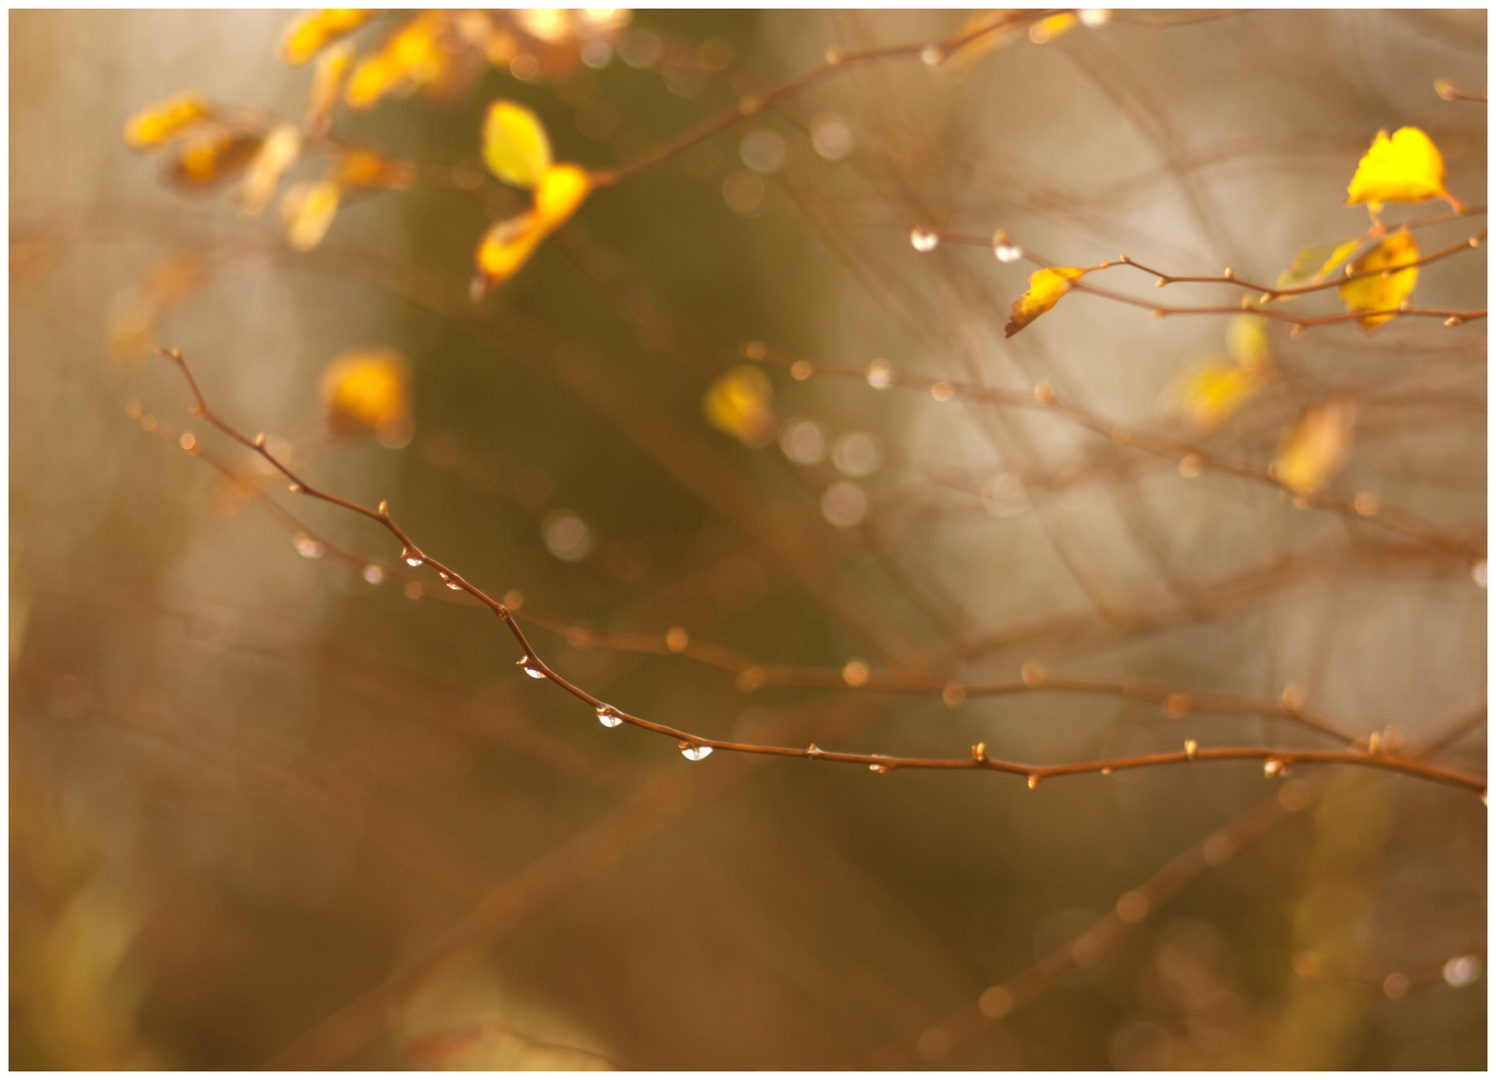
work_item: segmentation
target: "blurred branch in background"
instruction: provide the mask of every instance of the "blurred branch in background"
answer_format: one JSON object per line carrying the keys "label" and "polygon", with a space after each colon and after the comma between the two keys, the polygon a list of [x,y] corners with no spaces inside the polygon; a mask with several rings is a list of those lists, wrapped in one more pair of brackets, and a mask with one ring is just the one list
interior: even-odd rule
{"label": "blurred branch in background", "polygon": [[[1485,791],[1485,17],[1483,12],[1162,12],[1053,9],[1017,12],[22,12],[11,18],[11,487],[12,1066],[37,1068],[488,1067],[1393,1068],[1484,1068]],[[178,418],[182,374],[204,387],[193,411],[243,446]],[[503,620],[535,682],[472,607]]]}

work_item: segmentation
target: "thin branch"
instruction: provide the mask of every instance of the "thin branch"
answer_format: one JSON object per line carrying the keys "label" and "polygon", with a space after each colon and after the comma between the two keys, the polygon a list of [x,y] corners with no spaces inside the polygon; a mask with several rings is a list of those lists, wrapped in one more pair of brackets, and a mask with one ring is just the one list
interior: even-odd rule
{"label": "thin branch", "polygon": [[1077,403],[1062,399],[1049,383],[1037,383],[1032,393],[995,389],[956,380],[934,378],[882,365],[877,370],[799,360],[754,342],[742,349],[746,357],[787,369],[799,380],[819,375],[864,380],[875,374],[878,386],[925,390],[943,401],[956,398],[1004,406],[1051,411],[1117,443],[1178,462],[1188,459],[1191,467],[1264,484],[1292,494],[1297,508],[1327,510],[1348,519],[1372,522],[1474,563],[1485,558],[1484,548],[1447,533],[1414,514],[1382,503],[1379,499],[1349,498],[1326,493],[1294,493],[1279,482],[1268,468],[1222,457],[1196,444],[1119,424]]}
{"label": "thin branch", "polygon": [[[258,454],[286,478],[292,491],[343,508],[377,523],[402,544],[402,560],[410,566],[430,565],[449,589],[465,592],[494,613],[506,626],[524,653],[517,662],[532,678],[548,680],[591,707],[600,720],[612,727],[622,722],[675,739],[686,756],[697,761],[716,749],[737,753],[863,765],[881,775],[898,769],[987,770],[1023,776],[1032,789],[1045,778],[1217,760],[1259,760],[1267,776],[1281,776],[1296,763],[1353,765],[1385,770],[1472,790],[1484,796],[1487,784],[1482,777],[1400,758],[1392,754],[1355,751],[1311,751],[1257,747],[1200,748],[1195,740],[1187,740],[1183,751],[1043,766],[990,759],[982,743],[973,746],[969,757],[941,759],[823,751],[814,742],[804,748],[755,744],[709,739],[620,711],[558,674],[541,659],[506,606],[463,578],[458,572],[419,549],[407,533],[392,519],[386,501],[373,510],[316,488],[286,466],[268,448],[264,433],[250,439],[211,411],[179,349],[158,352],[177,366],[194,399],[191,411],[240,444]],[[197,452],[197,439],[184,435],[180,444],[189,454]]]}

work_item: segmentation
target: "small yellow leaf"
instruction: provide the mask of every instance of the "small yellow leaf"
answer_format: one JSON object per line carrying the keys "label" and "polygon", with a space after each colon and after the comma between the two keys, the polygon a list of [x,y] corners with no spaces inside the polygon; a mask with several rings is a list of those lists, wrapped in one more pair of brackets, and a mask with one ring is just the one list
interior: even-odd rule
{"label": "small yellow leaf", "polygon": [[305,123],[308,131],[317,134],[324,134],[329,130],[334,112],[345,78],[355,56],[353,44],[345,42],[325,51],[318,59],[314,70],[312,87],[308,100]]}
{"label": "small yellow leaf", "polygon": [[281,124],[268,135],[252,163],[239,197],[241,212],[248,217],[257,217],[262,214],[284,173],[299,157],[301,146],[301,132],[294,124]]}
{"label": "small yellow leaf", "polygon": [[1256,393],[1263,381],[1257,373],[1236,363],[1217,362],[1196,369],[1185,377],[1180,386],[1178,395],[1182,410],[1196,428],[1202,432],[1212,430],[1228,418]]}
{"label": "small yellow leaf", "polygon": [[1073,283],[1089,271],[1073,267],[1055,267],[1042,269],[1030,275],[1028,289],[1021,298],[1012,305],[1012,315],[1005,327],[1005,336],[1010,337],[1052,308],[1059,299],[1071,289]]}
{"label": "small yellow leaf", "polygon": [[485,234],[480,243],[476,258],[478,272],[472,284],[471,294],[476,301],[491,288],[503,283],[523,266],[543,240],[563,224],[590,194],[593,184],[591,176],[586,170],[571,164],[553,165],[542,173],[535,188],[533,208],[519,215],[495,224]]}
{"label": "small yellow leaf", "polygon": [[506,183],[523,188],[533,188],[552,163],[552,151],[544,127],[532,111],[511,101],[499,100],[491,104],[485,117],[482,138],[482,151],[484,162],[493,174]]}
{"label": "small yellow leaf", "polygon": [[1289,268],[1280,273],[1275,287],[1279,289],[1296,288],[1303,285],[1316,284],[1328,278],[1337,266],[1354,252],[1364,242],[1364,237],[1356,236],[1339,242],[1302,249],[1294,258]]}
{"label": "small yellow leaf", "polygon": [[1398,130],[1389,138],[1385,130],[1379,132],[1373,144],[1362,158],[1348,189],[1347,205],[1368,203],[1374,213],[1384,201],[1420,202],[1439,197],[1448,197],[1444,187],[1445,168],[1440,152],[1424,132],[1417,128],[1405,127]]}
{"label": "small yellow leaf", "polygon": [[123,139],[127,145],[139,149],[157,145],[174,137],[211,115],[211,111],[205,100],[195,92],[185,91],[166,100],[149,106],[132,117],[123,128]]}
{"label": "small yellow leaf", "polygon": [[358,9],[325,9],[310,12],[299,17],[289,25],[280,42],[279,53],[282,62],[298,66],[308,61],[330,42],[351,32],[366,23],[377,12]]}
{"label": "small yellow leaf", "polygon": [[1382,314],[1366,315],[1357,320],[1368,331],[1394,317],[1393,311],[1400,306],[1415,289],[1419,270],[1415,267],[1387,274],[1386,270],[1418,261],[1419,253],[1415,238],[1404,229],[1384,238],[1378,245],[1346,267],[1346,275],[1373,272],[1368,276],[1348,281],[1339,286],[1339,294],[1350,312],[1382,312]]}
{"label": "small yellow leaf", "polygon": [[248,168],[260,151],[263,141],[260,136],[240,132],[218,131],[185,144],[166,173],[166,178],[172,183],[189,188],[207,187],[236,177]]}
{"label": "small yellow leaf", "polygon": [[1053,40],[1077,25],[1079,20],[1075,14],[1068,12],[1062,12],[1045,18],[1033,24],[1029,30],[1030,40],[1037,44],[1043,44]]}
{"label": "small yellow leaf", "polygon": [[318,246],[324,237],[337,211],[341,198],[341,188],[333,180],[297,184],[288,190],[281,203],[281,210],[288,229],[288,240],[294,249],[308,252]]}
{"label": "small yellow leaf", "polygon": [[703,409],[706,417],[713,426],[753,447],[765,446],[772,439],[775,427],[772,386],[766,375],[755,366],[741,365],[719,377],[710,385],[703,399]]}
{"label": "small yellow leaf", "polygon": [[472,292],[475,299],[479,298],[491,288],[501,284],[514,275],[528,260],[548,232],[535,212],[531,210],[512,218],[496,223],[483,236],[476,255],[478,274],[474,281]]}
{"label": "small yellow leaf", "polygon": [[1326,405],[1308,408],[1281,440],[1278,456],[1271,468],[1272,475],[1283,485],[1298,494],[1310,494],[1316,491],[1343,466],[1349,449],[1354,421],[1354,407],[1347,403],[1332,402]]}
{"label": "small yellow leaf", "polygon": [[408,93],[441,77],[453,61],[441,43],[448,16],[440,11],[426,11],[412,19],[388,38],[376,53],[360,62],[349,79],[344,94],[345,103],[355,109],[368,109],[388,94]]}
{"label": "small yellow leaf", "polygon": [[335,358],[324,371],[320,383],[320,391],[329,427],[334,433],[347,435],[373,432],[383,444],[396,448],[407,444],[413,432],[409,365],[400,354],[388,349],[375,348],[348,351]]}
{"label": "small yellow leaf", "polygon": [[534,198],[535,210],[551,231],[573,215],[592,190],[593,182],[590,174],[579,166],[564,163],[547,168],[542,174],[536,187]]}
{"label": "small yellow leaf", "polygon": [[1266,332],[1267,320],[1260,316],[1243,314],[1235,316],[1228,320],[1225,335],[1228,352],[1235,361],[1251,372],[1265,372],[1271,365],[1272,358]]}

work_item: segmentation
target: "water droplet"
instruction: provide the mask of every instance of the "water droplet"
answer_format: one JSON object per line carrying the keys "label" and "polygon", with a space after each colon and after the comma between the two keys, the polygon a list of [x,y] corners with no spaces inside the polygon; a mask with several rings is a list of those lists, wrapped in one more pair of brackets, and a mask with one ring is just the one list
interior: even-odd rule
{"label": "water droplet", "polygon": [[1034,687],[1044,684],[1046,673],[1044,667],[1036,661],[1028,661],[1023,664],[1020,670],[1021,681],[1027,686]]}
{"label": "water droplet", "polygon": [[1186,758],[1190,760],[1195,760],[1198,752],[1198,744],[1196,740],[1192,739],[1185,740],[1184,749]]}
{"label": "water droplet", "polygon": [[860,659],[854,658],[847,661],[842,670],[842,676],[845,683],[852,687],[860,687],[867,682],[870,672],[868,665]]}
{"label": "water droplet", "polygon": [[704,759],[712,753],[713,748],[708,746],[700,746],[686,742],[682,742],[680,746],[682,754],[686,759],[693,761],[699,761]]}
{"label": "water droplet", "polygon": [[623,720],[611,706],[603,704],[596,707],[596,714],[599,721],[604,727],[614,728],[622,724]]}
{"label": "water droplet", "polygon": [[801,360],[794,362],[791,366],[790,371],[792,378],[798,381],[806,381],[813,375],[813,365],[807,361]]}
{"label": "water droplet", "polygon": [[943,402],[951,400],[954,396],[955,392],[954,388],[950,383],[943,381],[938,381],[931,385],[930,392],[933,399],[938,402]]}
{"label": "water droplet", "polygon": [[1010,240],[1005,232],[999,230],[993,237],[993,248],[994,254],[998,261],[1008,264],[1018,261],[1023,255],[1022,249]]}
{"label": "water droplet", "polygon": [[524,671],[529,676],[536,679],[542,679],[546,678],[546,674],[535,659],[529,656],[525,656],[516,662]]}
{"label": "water droplet", "polygon": [[418,600],[424,595],[424,589],[420,582],[410,581],[404,587],[404,595],[409,599],[413,601]]}
{"label": "water droplet", "polygon": [[926,66],[931,68],[938,67],[942,62],[944,58],[943,52],[939,46],[931,44],[926,46],[921,50],[920,55],[921,62]]}
{"label": "water droplet", "polygon": [[457,578],[445,572],[441,572],[440,577],[443,582],[450,590],[456,591],[460,591],[464,588]]}
{"label": "water droplet", "polygon": [[1267,758],[1263,764],[1264,777],[1271,778],[1285,774],[1287,770],[1287,766],[1282,760],[1274,758]]}
{"label": "water droplet", "polygon": [[1078,16],[1083,25],[1089,28],[1095,28],[1105,25],[1112,17],[1112,9],[1079,9]]}
{"label": "water droplet", "polygon": [[891,386],[893,382],[892,368],[885,359],[875,359],[868,367],[866,378],[870,386],[876,389],[885,389]]}
{"label": "water droplet", "polygon": [[424,562],[424,558],[414,549],[407,546],[402,551],[402,559],[409,567],[419,567]]}
{"label": "water droplet", "polygon": [[669,629],[665,636],[665,643],[668,650],[675,653],[682,653],[689,647],[690,639],[688,631],[681,627],[676,626]]}
{"label": "water droplet", "polygon": [[195,435],[190,432],[184,432],[179,439],[179,446],[185,451],[191,452],[197,447],[197,441]]}
{"label": "water droplet", "polygon": [[1041,780],[1041,776],[1036,773],[1027,775],[1027,784],[1030,790],[1036,789]]}
{"label": "water droplet", "polygon": [[310,559],[320,558],[323,553],[323,545],[314,538],[304,533],[298,533],[293,538],[293,544],[297,552],[304,557]]}
{"label": "water droplet", "polygon": [[1479,979],[1481,971],[1480,959],[1474,955],[1462,955],[1448,959],[1443,968],[1443,976],[1446,983],[1452,987],[1459,988],[1471,985]]}
{"label": "water droplet", "polygon": [[924,228],[914,228],[910,234],[910,243],[915,251],[921,253],[927,253],[936,249],[941,241],[938,233]]}
{"label": "water droplet", "polygon": [[1104,767],[1100,770],[1100,774],[1104,776],[1110,776],[1113,772],[1113,768],[1109,767]]}
{"label": "water droplet", "polygon": [[1199,455],[1193,454],[1187,454],[1179,460],[1178,471],[1183,478],[1191,479],[1199,476],[1203,468],[1203,462]]}
{"label": "water droplet", "polygon": [[383,582],[385,575],[384,569],[378,564],[368,564],[363,571],[363,577],[365,581],[373,585],[377,585]]}
{"label": "water droplet", "polygon": [[966,701],[966,688],[958,683],[948,683],[942,690],[941,696],[944,703],[948,706],[954,708],[958,707]]}
{"label": "water droplet", "polygon": [[888,766],[881,764],[875,763],[869,765],[869,770],[880,775],[888,773]]}
{"label": "water droplet", "polygon": [[1471,575],[1472,579],[1480,588],[1488,588],[1488,567],[1485,559],[1481,559],[1474,563],[1471,569]]}
{"label": "water droplet", "polygon": [[297,494],[302,493],[303,487],[298,483],[292,482],[287,485],[290,493]]}
{"label": "water droplet", "polygon": [[820,749],[815,743],[811,743],[807,750],[807,756],[812,759],[819,758],[823,752]]}

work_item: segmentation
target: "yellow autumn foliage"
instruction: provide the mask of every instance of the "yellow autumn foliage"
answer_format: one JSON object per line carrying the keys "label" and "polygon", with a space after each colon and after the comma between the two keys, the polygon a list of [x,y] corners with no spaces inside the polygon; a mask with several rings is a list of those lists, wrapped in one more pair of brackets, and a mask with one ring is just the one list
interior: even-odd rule
{"label": "yellow autumn foliage", "polygon": [[1185,376],[1172,391],[1173,402],[1198,431],[1205,432],[1216,428],[1256,394],[1271,373],[1272,357],[1266,334],[1266,323],[1260,316],[1240,315],[1229,320],[1225,335],[1229,359],[1217,360],[1196,368]]}
{"label": "yellow autumn foliage", "polygon": [[289,25],[280,42],[279,53],[282,62],[293,65],[304,64],[331,42],[353,31],[369,20],[377,12],[360,9],[323,9],[310,12],[298,18]]}
{"label": "yellow autumn foliage", "polygon": [[538,184],[542,176],[552,165],[552,150],[544,127],[532,111],[512,101],[498,100],[491,104],[486,114],[482,134],[482,153],[485,164],[497,178],[516,187],[531,188]]}
{"label": "yellow autumn foliage", "polygon": [[345,435],[372,432],[387,446],[398,447],[407,444],[412,431],[410,375],[407,361],[398,353],[390,349],[372,348],[347,351],[335,358],[324,371],[320,383],[320,394],[329,428],[336,433]]}
{"label": "yellow autumn foliage", "polygon": [[1411,233],[1401,230],[1386,237],[1374,248],[1346,267],[1346,275],[1369,274],[1343,283],[1337,290],[1350,312],[1381,312],[1363,316],[1356,321],[1368,332],[1395,316],[1392,312],[1410,296],[1417,283],[1418,269],[1414,267],[1392,273],[1377,273],[1416,262],[1419,257],[1418,245]]}
{"label": "yellow autumn foliage", "polygon": [[166,100],[152,104],[131,117],[123,129],[123,139],[131,148],[141,149],[158,145],[185,132],[190,127],[212,116],[206,100],[194,91],[184,91]]}
{"label": "yellow autumn foliage", "polygon": [[293,186],[282,199],[281,210],[286,223],[288,240],[293,248],[300,251],[310,251],[321,243],[340,204],[342,192],[338,184],[330,179],[317,182],[305,182]]}
{"label": "yellow autumn foliage", "polygon": [[1347,205],[1368,204],[1374,214],[1382,203],[1390,201],[1419,202],[1441,197],[1448,199],[1457,210],[1463,208],[1444,188],[1445,168],[1442,156],[1433,142],[1419,128],[1403,127],[1389,137],[1385,130],[1380,131],[1362,159],[1348,187]]}
{"label": "yellow autumn foliage", "polygon": [[248,174],[239,195],[240,210],[246,217],[257,217],[263,212],[285,172],[298,159],[301,148],[301,132],[294,124],[280,124],[268,135],[250,166]]}
{"label": "yellow autumn foliage", "polygon": [[472,293],[475,299],[512,277],[528,260],[540,243],[571,216],[591,192],[594,182],[587,171],[573,164],[553,165],[542,173],[536,186],[532,208],[518,216],[498,222],[484,234],[476,254],[477,274],[473,283]]}
{"label": "yellow autumn foliage", "polygon": [[344,101],[351,108],[362,110],[370,108],[386,95],[407,93],[438,80],[452,63],[452,58],[441,42],[448,16],[441,11],[426,11],[412,19],[393,34],[377,52],[361,61],[350,76],[344,94]]}
{"label": "yellow autumn foliage", "polygon": [[351,43],[345,42],[325,51],[318,58],[314,69],[312,89],[309,94],[305,117],[305,123],[308,131],[322,135],[330,128],[333,113],[342,90],[344,81],[355,57],[355,51]]}
{"label": "yellow autumn foliage", "polygon": [[765,446],[773,437],[775,422],[772,385],[764,373],[752,365],[740,365],[716,379],[709,387],[703,399],[703,412],[713,426],[753,447]]}
{"label": "yellow autumn foliage", "polygon": [[1286,289],[1319,283],[1329,278],[1334,270],[1364,242],[1365,236],[1357,236],[1341,241],[1302,249],[1296,254],[1289,267],[1280,274],[1275,284],[1277,289]]}
{"label": "yellow autumn foliage", "polygon": [[1070,290],[1074,282],[1086,274],[1088,270],[1072,267],[1052,267],[1039,270],[1030,276],[1028,289],[1012,306],[1012,314],[1005,327],[1005,336],[1010,337],[1052,308],[1063,295]]}
{"label": "yellow autumn foliage", "polygon": [[1312,494],[1341,469],[1348,455],[1354,421],[1354,407],[1344,402],[1331,402],[1325,405],[1308,408],[1280,442],[1279,453],[1271,467],[1272,475],[1284,486],[1299,495]]}

